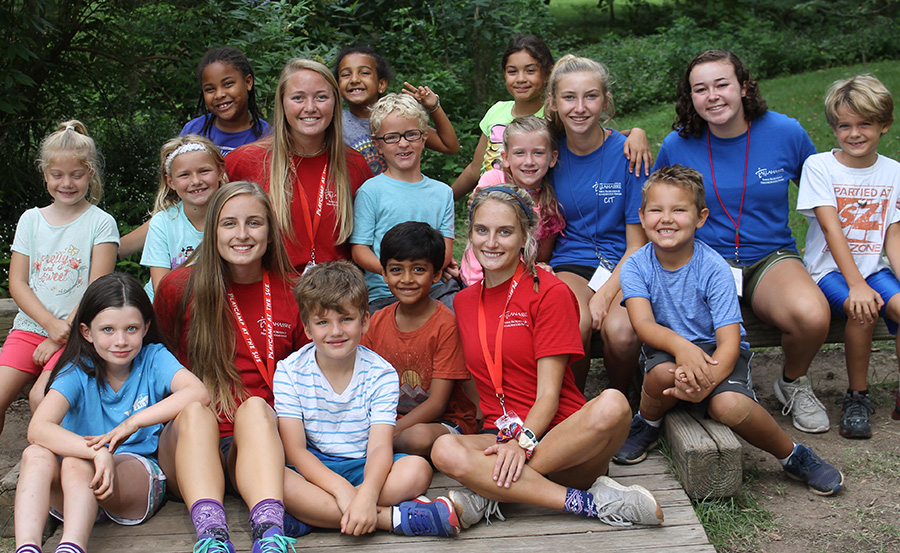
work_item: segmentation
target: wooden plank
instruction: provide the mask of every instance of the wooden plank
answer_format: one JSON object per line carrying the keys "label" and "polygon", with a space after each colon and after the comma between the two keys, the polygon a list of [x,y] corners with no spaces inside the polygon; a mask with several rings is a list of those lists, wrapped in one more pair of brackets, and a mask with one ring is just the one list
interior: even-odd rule
{"label": "wooden plank", "polygon": [[[601,536],[592,531],[576,533],[547,533],[539,535],[507,535],[499,536],[489,533],[464,532],[452,539],[440,538],[399,538],[384,534],[362,537],[337,536],[338,542],[318,541],[318,533],[300,539],[297,545],[308,551],[326,551],[338,547],[351,547],[365,551],[417,552],[427,550],[476,552],[481,551],[533,551],[542,544],[547,546],[552,544],[553,549],[570,552],[583,551],[631,551],[646,547],[658,548],[665,543],[670,551],[681,546],[708,545],[706,534],[699,524],[686,526],[634,527],[605,532]],[[498,523],[490,528],[502,526],[506,523]]]}
{"label": "wooden plank", "polygon": [[[774,347],[781,347],[782,331],[762,321],[754,314],[751,308],[742,303],[741,306],[743,318],[743,325],[746,331],[746,340],[753,348]],[[847,320],[839,316],[834,316],[831,320],[827,337],[824,343],[844,343],[844,333]],[[873,340],[886,340],[893,341],[894,337],[888,330],[883,318],[879,318],[874,331]],[[603,349],[601,336],[600,332],[594,332],[591,339],[591,358],[601,358]]]}
{"label": "wooden plank", "polygon": [[[763,322],[753,313],[752,309],[742,303],[743,325],[747,333],[746,339],[752,347],[781,347],[782,334],[779,329]],[[844,333],[847,320],[836,315],[831,321],[826,343],[844,343]],[[889,333],[883,318],[879,318],[874,333],[873,340],[894,340],[894,336]]]}
{"label": "wooden plank", "polygon": [[[369,552],[411,553],[430,550],[470,552],[533,551],[535,547],[550,547],[568,552],[645,551],[653,553],[698,553],[714,553],[684,492],[658,452],[653,452],[641,466],[611,467],[611,474],[624,485],[639,483],[651,489],[663,507],[666,520],[661,527],[642,527],[614,528],[595,520],[570,515],[559,511],[523,505],[502,505],[502,511],[509,519],[489,525],[480,522],[453,539],[426,537],[405,537],[383,532],[361,537],[344,536],[335,531],[317,530],[296,543],[298,553],[337,553],[338,548],[354,547]],[[93,531],[89,547],[95,553],[143,551],[191,553],[195,540],[195,533],[184,504],[170,500],[149,522],[133,527],[123,527],[107,522],[98,524]],[[225,503],[232,539],[238,551],[250,551],[248,509],[238,498],[227,497]],[[428,495],[434,497],[460,484],[437,472]],[[51,550],[58,543],[60,531],[45,544],[45,550]]]}
{"label": "wooden plank", "polygon": [[[533,552],[536,547],[552,545],[554,550],[563,550],[569,553],[583,552],[661,550],[664,543],[667,551],[681,551],[681,547],[704,547],[709,545],[705,533],[699,525],[626,529],[604,533],[601,537],[590,531],[574,534],[546,534],[538,537],[527,535],[520,536],[480,537],[466,531],[455,538],[432,538],[398,537],[383,533],[360,537],[327,534],[317,532],[300,538],[295,545],[297,552],[333,552],[343,548],[372,552],[419,553],[424,550],[437,550],[450,553],[457,552]],[[177,553],[189,553],[193,547],[193,537],[182,534],[159,536],[151,542],[144,540],[124,540],[120,537],[108,536],[92,536],[89,546],[92,551],[143,552],[150,550]],[[238,551],[248,551],[250,547],[249,541],[235,539],[235,546]]]}
{"label": "wooden plank", "polygon": [[[514,510],[508,510],[504,513],[509,517],[506,521],[496,521],[490,525],[479,523],[461,533],[467,539],[488,539],[531,536],[537,538],[549,535],[578,535],[640,530],[647,527],[618,528],[609,526],[597,520],[554,512],[545,512],[542,517],[533,512],[530,517]],[[179,542],[193,542],[195,538],[194,530],[185,511],[181,517],[156,517],[137,527],[126,527],[107,522],[99,523],[92,534],[92,550],[98,551],[93,538],[114,538],[123,541],[152,541],[175,539]],[[397,536],[384,532],[362,538],[343,536],[336,531],[317,530],[302,540],[305,545],[331,546],[346,543],[346,539],[360,539],[382,543],[402,542],[410,539],[443,541],[443,539],[426,537],[416,538]],[[665,508],[666,527],[690,526],[698,524],[692,509],[688,504],[677,508]],[[246,537],[248,529],[232,525],[232,535],[237,545],[241,536]],[[54,545],[48,542],[47,546]]]}
{"label": "wooden plank", "polygon": [[664,435],[670,447],[677,474],[688,496],[692,498],[715,497],[726,497],[736,495],[740,490],[742,480],[741,447],[730,428],[714,421],[696,416],[688,410],[677,409],[667,413],[664,422]]}

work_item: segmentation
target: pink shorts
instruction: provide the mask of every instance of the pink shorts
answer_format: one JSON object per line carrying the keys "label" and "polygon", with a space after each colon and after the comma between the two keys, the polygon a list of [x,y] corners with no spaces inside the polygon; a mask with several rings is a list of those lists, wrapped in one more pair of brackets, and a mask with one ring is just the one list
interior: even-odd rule
{"label": "pink shorts", "polygon": [[64,348],[60,348],[48,361],[43,367],[34,362],[33,355],[37,347],[47,338],[39,334],[22,330],[12,330],[0,350],[0,366],[7,366],[36,376],[45,370],[52,370],[61,355]]}

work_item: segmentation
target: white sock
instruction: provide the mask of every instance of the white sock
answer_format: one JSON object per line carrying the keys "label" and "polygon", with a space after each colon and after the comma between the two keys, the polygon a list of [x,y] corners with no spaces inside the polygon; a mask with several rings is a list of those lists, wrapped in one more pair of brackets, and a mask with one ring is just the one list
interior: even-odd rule
{"label": "white sock", "polygon": [[662,418],[659,419],[655,421],[647,420],[644,416],[639,413],[639,415],[644,422],[646,423],[650,426],[656,428],[660,428],[661,426]]}
{"label": "white sock", "polygon": [[797,447],[797,444],[792,442],[793,443],[793,447],[791,453],[786,457],[782,459],[778,459],[782,466],[783,468],[787,464],[790,458],[793,454]]}
{"label": "white sock", "polygon": [[401,523],[401,516],[400,509],[395,506],[391,506],[392,522],[392,528],[397,528]]}

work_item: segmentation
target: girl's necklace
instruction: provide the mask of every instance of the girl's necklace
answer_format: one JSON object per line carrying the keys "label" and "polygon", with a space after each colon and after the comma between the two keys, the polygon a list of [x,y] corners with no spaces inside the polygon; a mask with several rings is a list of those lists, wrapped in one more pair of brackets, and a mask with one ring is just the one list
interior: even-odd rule
{"label": "girl's necklace", "polygon": [[311,154],[301,153],[295,149],[291,149],[293,154],[303,158],[310,158],[315,157],[319,155],[324,152],[326,146],[324,142],[320,149]]}

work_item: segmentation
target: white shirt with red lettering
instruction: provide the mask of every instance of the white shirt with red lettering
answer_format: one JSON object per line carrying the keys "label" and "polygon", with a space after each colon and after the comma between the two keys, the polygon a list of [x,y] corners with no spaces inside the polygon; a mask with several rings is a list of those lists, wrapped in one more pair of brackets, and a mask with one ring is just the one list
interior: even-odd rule
{"label": "white shirt with red lettering", "polygon": [[814,211],[815,207],[830,206],[836,208],[843,232],[861,274],[865,278],[887,267],[883,254],[883,247],[887,230],[890,225],[900,221],[900,211],[896,206],[900,190],[900,163],[890,158],[880,155],[872,166],[860,169],[847,167],[838,161],[834,151],[811,155],[805,162],[801,175],[797,207],[797,212],[809,217],[809,229],[807,234],[804,262],[814,281],[818,282],[826,274],[839,270],[832,256]]}

